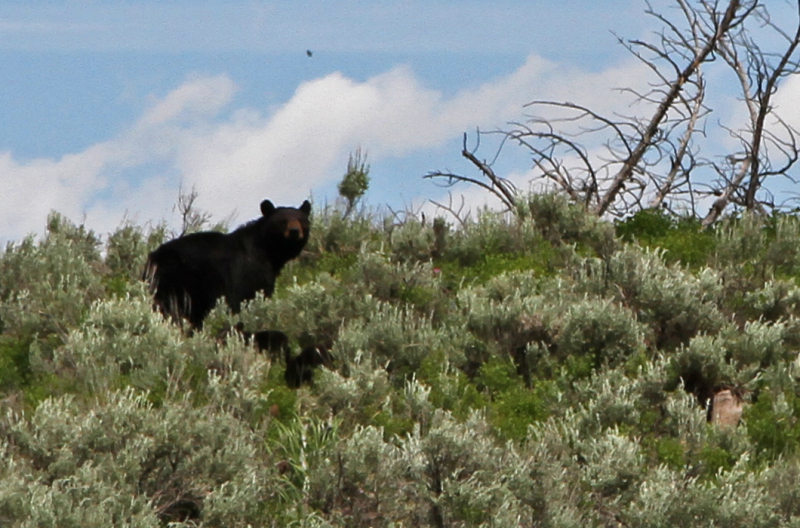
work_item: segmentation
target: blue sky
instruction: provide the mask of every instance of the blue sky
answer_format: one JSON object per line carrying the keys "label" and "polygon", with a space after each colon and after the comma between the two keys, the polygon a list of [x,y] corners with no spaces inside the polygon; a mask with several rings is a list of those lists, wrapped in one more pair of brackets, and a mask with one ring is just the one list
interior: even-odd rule
{"label": "blue sky", "polygon": [[[417,1],[364,2],[98,1],[3,1],[0,9],[0,242],[42,231],[48,211],[55,209],[103,234],[113,231],[123,220],[178,222],[172,209],[180,187],[198,189],[198,205],[219,220],[235,212],[234,226],[257,215],[260,200],[267,197],[282,205],[298,205],[310,195],[318,204],[333,200],[350,152],[359,146],[368,153],[372,179],[367,203],[400,209],[446,198],[446,191],[421,178],[427,172],[440,169],[469,172],[470,168],[460,156],[461,135],[476,128],[492,129],[523,118],[523,104],[537,98],[572,100],[612,111],[622,103],[614,88],[646,82],[642,69],[616,41],[613,31],[626,38],[641,38],[651,31],[653,22],[644,15],[645,3],[639,0]],[[497,169],[523,186],[528,165],[523,154],[510,152],[500,160]],[[476,206],[486,198],[469,189],[461,189]]]}

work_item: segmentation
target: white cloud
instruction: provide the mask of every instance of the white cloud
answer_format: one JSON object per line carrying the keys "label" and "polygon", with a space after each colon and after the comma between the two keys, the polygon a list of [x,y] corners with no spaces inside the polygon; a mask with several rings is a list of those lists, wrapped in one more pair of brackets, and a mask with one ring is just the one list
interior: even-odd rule
{"label": "white cloud", "polygon": [[281,203],[296,204],[311,191],[339,178],[348,152],[359,146],[368,151],[372,163],[391,157],[412,156],[423,151],[436,148],[476,127],[495,128],[520,117],[523,103],[539,95],[559,98],[565,94],[595,104],[601,112],[619,107],[619,98],[610,91],[619,83],[631,83],[641,79],[639,65],[631,65],[599,73],[566,72],[539,57],[533,56],[511,75],[490,81],[475,89],[460,92],[450,99],[444,99],[441,94],[422,85],[408,67],[397,67],[360,83],[336,73],[302,84],[291,99],[266,119],[247,114],[231,120],[206,135],[194,137],[183,146],[178,163],[181,172],[198,186],[201,206],[220,215],[242,204],[242,196],[268,196]]}
{"label": "white cloud", "polygon": [[[773,107],[776,114],[787,124],[796,130],[800,130],[800,109],[796,103],[800,94],[800,76],[794,75],[785,79],[780,85],[773,99]],[[775,126],[774,131],[783,139],[789,139],[782,129],[782,127]]]}
{"label": "white cloud", "polygon": [[640,67],[633,64],[598,73],[567,71],[533,55],[517,71],[446,99],[438,91],[425,87],[408,67],[396,67],[360,83],[337,72],[303,83],[286,103],[266,114],[256,109],[231,109],[237,87],[227,75],[191,79],[154,103],[130,128],[119,136],[58,160],[16,161],[10,152],[0,153],[0,177],[4,190],[0,199],[0,238],[16,239],[31,231],[41,231],[48,210],[55,209],[78,221],[85,213],[87,226],[102,233],[115,229],[126,212],[139,222],[164,218],[175,200],[179,182],[186,189],[196,186],[200,207],[223,219],[236,209],[244,220],[257,215],[257,203],[266,196],[279,204],[298,204],[313,191],[338,179],[349,152],[359,145],[368,151],[373,165],[382,159],[412,155],[440,147],[473,127],[492,128],[521,117],[523,103],[536,98],[571,99],[597,105],[601,111],[619,107],[610,89],[643,81]]}
{"label": "white cloud", "polygon": [[172,121],[187,120],[214,115],[230,103],[236,89],[235,83],[227,77],[221,75],[216,77],[195,79],[185,83],[170,93],[146,112],[138,122],[136,128],[145,129],[149,127],[162,125]]}
{"label": "white cloud", "polygon": [[66,156],[58,161],[54,161],[42,159],[23,164],[16,162],[8,152],[0,153],[0,179],[3,183],[3,195],[0,201],[0,223],[3,227],[3,234],[16,239],[31,231],[39,231],[44,225],[48,211],[55,209],[73,217],[79,217],[82,211],[81,205],[93,190],[104,185],[101,172],[108,150],[105,145],[98,145],[80,153]]}
{"label": "white cloud", "polygon": [[[17,239],[31,232],[41,232],[49,211],[56,210],[77,221],[85,215],[88,226],[107,233],[117,225],[127,210],[144,212],[157,218],[164,216],[165,192],[169,193],[173,202],[178,190],[171,185],[147,183],[136,189],[128,180],[136,169],[147,164],[167,160],[174,156],[183,136],[191,132],[193,126],[203,126],[207,118],[213,115],[229,102],[232,95],[233,83],[224,76],[189,81],[150,108],[126,133],[77,153],[66,155],[59,160],[39,159],[27,162],[16,161],[10,152],[0,152],[0,179],[3,191],[0,200],[0,238]],[[181,122],[189,122],[191,127],[180,127]],[[158,195],[153,194],[154,187],[160,191]]]}

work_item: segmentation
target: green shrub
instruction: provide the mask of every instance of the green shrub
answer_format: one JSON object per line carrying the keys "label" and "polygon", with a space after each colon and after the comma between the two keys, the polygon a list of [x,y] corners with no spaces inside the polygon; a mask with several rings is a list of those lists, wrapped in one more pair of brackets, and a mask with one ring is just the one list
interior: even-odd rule
{"label": "green shrub", "polygon": [[148,404],[146,395],[127,390],[109,393],[90,410],[86,410],[71,397],[44,401],[30,418],[20,415],[7,418],[3,428],[2,450],[18,464],[16,470],[0,472],[0,517],[4,526],[159,526],[161,522],[203,518],[204,526],[244,526],[259,519],[259,504],[268,497],[277,479],[270,465],[271,456],[257,449],[253,431],[231,416],[203,408],[193,408],[185,398],[160,409]]}
{"label": "green shrub", "polygon": [[723,326],[725,319],[719,308],[723,293],[721,277],[712,269],[706,268],[698,271],[696,275],[679,267],[665,265],[660,251],[642,251],[629,245],[605,260],[587,259],[573,269],[576,290],[616,300],[633,311],[639,321],[649,326],[655,348],[668,349],[687,344],[696,334],[715,333]]}
{"label": "green shrub", "polygon": [[[239,318],[245,324],[245,329],[253,331],[271,329],[275,330],[279,329],[288,335],[291,340],[305,346],[313,344],[329,344],[335,340],[346,321],[359,320],[375,310],[379,303],[369,292],[358,286],[353,287],[339,279],[323,273],[319,275],[312,281],[294,285],[280,292],[270,299],[259,295],[244,306]],[[213,332],[217,328],[228,325],[232,322],[227,308],[221,302],[209,317],[209,332]]]}
{"label": "green shrub", "polygon": [[696,268],[706,264],[713,253],[715,245],[715,234],[709,230],[703,230],[699,219],[687,216],[677,217],[662,210],[644,209],[616,224],[616,233],[625,242],[637,242],[644,247],[664,250],[664,257],[666,261],[672,263],[676,262]]}
{"label": "green shrub", "polygon": [[393,259],[403,262],[426,262],[432,259],[436,251],[434,230],[425,224],[410,216],[406,221],[390,227],[387,238],[390,245]]}
{"label": "green shrub", "polygon": [[379,234],[375,228],[376,220],[373,214],[363,210],[357,214],[345,216],[343,211],[335,206],[316,207],[316,203],[311,218],[310,238],[305,249],[307,255],[299,258],[317,258],[325,253],[344,255],[358,252],[364,243],[377,240]]}
{"label": "green shrub", "polygon": [[343,430],[350,431],[366,425],[381,427],[388,437],[409,433],[413,425],[409,409],[391,383],[387,372],[382,368],[376,368],[358,359],[348,365],[349,377],[344,377],[337,372],[320,371],[315,389],[318,393],[318,404],[320,408],[335,415],[340,421]]}
{"label": "green shrub", "polygon": [[763,287],[747,291],[735,292],[728,301],[729,307],[735,310],[735,315],[738,320],[755,320],[762,319],[772,322],[777,322],[783,319],[796,318],[800,313],[798,309],[800,305],[800,290],[792,280],[772,280],[765,283]]}
{"label": "green shrub", "polygon": [[[508,214],[501,214],[484,209],[478,212],[475,220],[461,224],[457,229],[434,227],[433,231],[439,230],[440,236],[433,232],[436,254],[435,263],[443,271],[483,281],[502,272],[517,269],[525,262],[540,270],[550,270],[553,262],[562,257],[553,249],[552,244],[544,239],[531,220]],[[450,278],[457,284],[457,277]]]}
{"label": "green shrub", "polygon": [[134,282],[141,278],[146,260],[149,253],[157,248],[167,237],[167,227],[163,224],[159,224],[148,232],[137,226],[126,221],[115,231],[109,235],[106,244],[105,264],[108,269],[108,275],[105,280],[110,292],[117,295],[125,295],[127,283]]}
{"label": "green shrub", "polygon": [[470,342],[469,336],[459,329],[446,326],[436,327],[429,318],[423,318],[408,309],[381,303],[367,320],[348,322],[340,332],[335,351],[343,362],[353,362],[362,357],[369,361],[375,366],[384,366],[395,383],[401,383],[409,378],[420,369],[425,358],[435,353],[443,353],[449,362],[455,365],[465,364],[464,351]]}
{"label": "green shrub", "polygon": [[550,400],[554,399],[551,394],[550,385],[545,384],[539,386],[534,390],[529,390],[520,384],[516,385],[496,395],[491,405],[491,422],[497,429],[498,434],[501,438],[513,440],[523,440],[527,435],[530,424],[548,418],[550,409]]}
{"label": "green shrub", "polygon": [[0,335],[0,394],[7,394],[12,391],[20,389],[25,385],[31,381],[32,373],[30,362],[29,350],[31,345],[31,339],[21,339],[10,336]]}
{"label": "green shrub", "polygon": [[657,461],[673,470],[679,470],[685,466],[685,451],[683,446],[677,439],[669,437],[665,437],[658,440],[656,446]]}
{"label": "green shrub", "polygon": [[48,219],[48,231],[43,240],[36,242],[33,237],[28,237],[18,244],[9,243],[0,258],[0,320],[3,332],[21,337],[36,336],[46,339],[49,335],[63,338],[67,330],[80,322],[93,301],[101,297],[104,290],[101,277],[102,265],[98,248],[99,242],[96,236],[82,226],[76,226],[54,212]]}
{"label": "green shrub", "polygon": [[[613,227],[559,196],[526,197],[513,215],[482,211],[457,226],[355,209],[345,216],[341,204],[316,210],[312,238],[302,256],[284,269],[273,298],[256,297],[235,315],[220,301],[200,332],[186,332],[153,310],[150,294],[137,277],[148,251],[164,238],[163,226],[145,229],[127,223],[110,234],[103,253],[98,236],[54,213],[45,236],[9,244],[0,257],[0,520],[2,526],[437,526],[800,526],[800,504],[793,484],[798,475],[800,347],[795,216],[732,219],[714,232],[701,232],[693,222],[650,211],[633,217]],[[283,358],[261,354],[237,334],[217,335],[239,321],[250,331],[279,330],[288,334],[292,354],[311,343],[328,346],[336,361],[315,371],[313,383],[296,389],[285,386]],[[738,428],[724,429],[707,422],[707,402],[723,387],[744,397],[745,413]]]}
{"label": "green shrub", "polygon": [[728,219],[717,231],[715,259],[718,268],[725,270],[732,287],[740,290],[758,287],[771,280],[800,276],[800,226],[797,216],[780,214],[767,218],[755,214],[747,213],[740,217]]}
{"label": "green shrub", "polygon": [[576,244],[579,248],[584,247],[588,248],[597,256],[604,257],[613,253],[619,245],[612,225],[593,215],[587,214],[582,206],[569,202],[565,196],[555,193],[529,194],[527,199],[520,202],[518,213],[522,218],[530,217],[533,221],[537,231],[547,240],[554,244]]}
{"label": "green shrub", "polygon": [[747,432],[759,456],[772,460],[782,457],[787,457],[797,452],[800,447],[800,424],[797,417],[800,412],[800,402],[795,395],[787,396],[781,393],[774,396],[768,392],[760,394],[757,401],[747,408],[744,418],[747,424]]}
{"label": "green shrub", "polygon": [[624,362],[628,357],[645,349],[645,332],[641,325],[634,319],[629,311],[607,301],[591,301],[587,300],[570,306],[564,317],[563,323],[555,342],[560,355],[577,359],[588,358],[593,368],[598,368],[602,365],[617,366]]}
{"label": "green shrub", "polygon": [[666,390],[674,390],[680,386],[686,391],[696,396],[699,404],[706,406],[709,400],[717,389],[724,386],[737,386],[737,371],[727,358],[728,353],[723,339],[709,336],[698,336],[692,340],[689,346],[678,351],[671,359],[665,387]]}

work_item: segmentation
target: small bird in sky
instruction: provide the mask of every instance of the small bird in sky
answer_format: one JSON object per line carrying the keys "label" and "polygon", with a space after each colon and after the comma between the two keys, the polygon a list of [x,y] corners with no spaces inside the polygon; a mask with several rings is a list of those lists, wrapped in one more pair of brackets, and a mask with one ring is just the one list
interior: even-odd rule
{"label": "small bird in sky", "polygon": [[308,49],[307,51],[306,49],[306,54],[308,57],[312,57],[313,55],[313,54],[312,50]]}

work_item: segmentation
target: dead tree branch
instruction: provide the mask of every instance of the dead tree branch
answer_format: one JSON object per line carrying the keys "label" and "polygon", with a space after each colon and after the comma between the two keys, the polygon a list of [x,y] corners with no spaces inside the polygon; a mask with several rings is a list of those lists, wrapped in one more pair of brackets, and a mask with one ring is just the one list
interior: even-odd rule
{"label": "dead tree branch", "polygon": [[[670,84],[666,95],[659,105],[630,156],[625,161],[622,168],[613,179],[608,190],[597,205],[594,212],[599,215],[604,214],[623,187],[625,182],[629,181],[639,165],[645,154],[650,148],[659,131],[659,127],[666,118],[668,112],[674,105],[684,87],[698,71],[701,64],[707,60],[718,44],[732,28],[740,22],[747,14],[736,16],[741,6],[739,0],[732,0],[729,4],[723,17],[716,26],[714,34],[706,40],[705,44],[695,55],[691,61]],[[680,0],[680,4],[685,6],[685,2]]]}
{"label": "dead tree branch", "polygon": [[[800,2],[798,2],[796,31],[791,36],[771,21],[766,11],[757,13],[764,24],[782,37],[787,43],[785,50],[779,55],[777,65],[772,65],[773,54],[764,53],[746,34],[741,33],[720,43],[719,53],[735,73],[740,85],[743,100],[747,107],[749,118],[749,127],[746,134],[732,133],[742,143],[742,152],[730,159],[736,160],[728,170],[720,170],[724,184],[718,187],[715,192],[718,197],[713,203],[702,222],[705,227],[718,219],[726,207],[732,202],[751,210],[759,209],[763,205],[757,198],[757,193],[762,187],[765,178],[777,175],[785,175],[798,159],[797,131],[775,114],[772,101],[781,79],[799,70],[798,63],[794,56],[800,43]],[[768,147],[772,147],[785,157],[785,162],[778,169],[773,169]],[[785,134],[785,139],[767,127],[767,117],[772,117]]]}
{"label": "dead tree branch", "polygon": [[482,188],[494,195],[510,210],[514,209],[517,191],[514,185],[506,179],[499,177],[493,170],[490,164],[477,158],[474,153],[479,145],[480,135],[478,131],[478,144],[474,150],[470,151],[467,147],[467,134],[463,134],[462,151],[462,156],[471,162],[481,173],[488,183],[480,179],[453,173],[436,171],[426,174],[423,179],[445,178],[447,186],[452,186],[460,182],[464,182],[472,184]]}
{"label": "dead tree branch", "polygon": [[[695,214],[698,207],[710,207],[702,224],[714,223],[730,205],[755,210],[774,209],[774,192],[764,184],[775,177],[787,178],[799,157],[797,131],[776,112],[775,94],[787,76],[800,73],[800,0],[792,1],[797,11],[793,20],[783,7],[778,21],[771,18],[765,0],[672,0],[677,10],[658,12],[648,3],[646,13],[662,27],[653,40],[618,40],[655,78],[648,87],[622,86],[618,91],[633,98],[637,113],[601,112],[579,103],[539,99],[526,104],[527,121],[510,123],[508,129],[488,133],[501,135],[503,144],[514,144],[530,154],[532,179],[553,186],[596,215],[625,216],[645,207],[688,210]],[[510,208],[517,197],[515,186],[495,173],[491,164],[480,160],[476,149],[466,149],[466,136],[462,153],[480,172],[476,177],[443,172],[429,173],[428,178],[445,177],[449,185],[464,182],[486,189]],[[747,123],[735,123],[743,113],[730,110],[730,85],[724,81],[734,73]],[[739,142],[735,152],[720,154],[723,134]]]}

